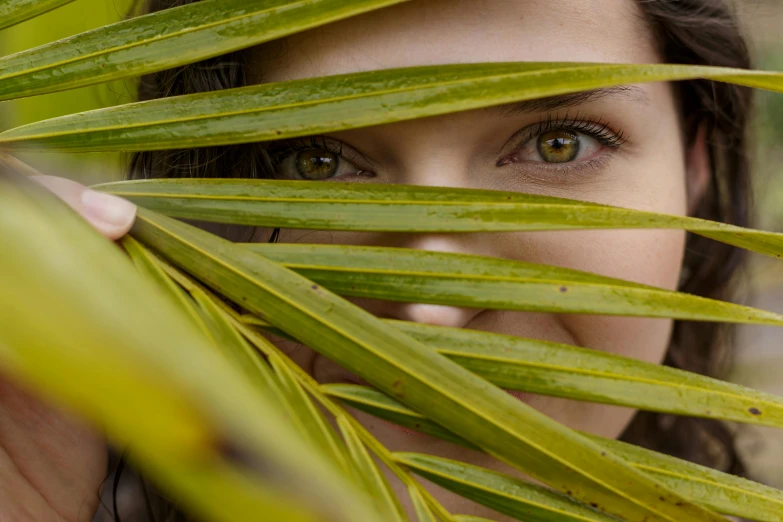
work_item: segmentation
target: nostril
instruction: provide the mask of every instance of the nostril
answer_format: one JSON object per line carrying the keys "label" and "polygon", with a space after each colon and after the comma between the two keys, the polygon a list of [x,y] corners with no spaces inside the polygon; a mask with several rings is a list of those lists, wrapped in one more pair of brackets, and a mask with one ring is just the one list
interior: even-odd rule
{"label": "nostril", "polygon": [[460,327],[464,326],[474,317],[479,313],[479,310],[461,308],[450,306],[417,303],[415,304],[406,304],[400,311],[400,318],[403,320],[426,324],[450,327]]}

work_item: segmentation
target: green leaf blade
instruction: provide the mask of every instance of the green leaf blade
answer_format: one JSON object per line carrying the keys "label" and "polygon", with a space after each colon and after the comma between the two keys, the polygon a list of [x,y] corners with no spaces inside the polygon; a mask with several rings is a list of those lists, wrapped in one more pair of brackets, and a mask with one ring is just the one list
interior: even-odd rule
{"label": "green leaf blade", "polygon": [[158,71],[224,54],[375,9],[408,0],[206,0],[138,17],[101,28],[31,50],[0,59],[0,101],[66,90]]}
{"label": "green leaf blade", "polygon": [[396,495],[380,469],[367,450],[350,422],[343,418],[338,418],[337,421],[339,429],[343,436],[355,470],[358,477],[369,491],[377,509],[385,521],[392,522],[408,522]]}
{"label": "green leaf blade", "polygon": [[[783,518],[783,492],[758,483],[625,443],[588,434],[583,434],[601,446],[615,454],[638,469],[655,477],[693,501],[702,504],[722,513],[765,522],[781,522]],[[364,412],[414,430],[473,449],[479,449],[474,445],[376,390],[362,386],[346,384],[329,384],[322,387],[326,393]]]}
{"label": "green leaf blade", "polygon": [[[689,502],[610,455],[584,443],[584,439],[411,339],[387,326],[371,315],[271,261],[262,266],[248,261],[256,255],[246,249],[187,225],[139,208],[138,220],[133,231],[135,237],[222,293],[345,367],[398,399],[423,412],[444,426],[463,435],[494,455],[521,468],[558,489],[570,491],[574,497],[597,503],[612,513],[622,514],[628,521],[711,522],[722,520],[718,515]],[[558,440],[557,454],[548,448],[551,440]]]}
{"label": "green leaf blade", "polygon": [[43,14],[72,2],[73,0],[6,0],[0,4],[0,30],[10,27]]}
{"label": "green leaf blade", "polygon": [[264,141],[319,134],[457,112],[546,97],[634,83],[704,78],[758,87],[783,92],[783,73],[678,65],[543,63],[464,64],[418,67],[366,72],[293,81],[156,100],[54,119],[0,133],[0,149],[15,150],[43,149],[55,151],[129,151],[200,147]]}
{"label": "green leaf blade", "polygon": [[439,521],[426,502],[417,488],[413,485],[408,485],[408,493],[410,497],[419,522],[439,522]]}
{"label": "green leaf blade", "polygon": [[120,182],[101,185],[94,188],[126,198],[143,207],[178,218],[264,227],[335,230],[402,232],[497,232],[596,229],[682,229],[772,257],[783,258],[783,234],[760,231],[689,217],[668,215],[566,199],[510,192],[402,185],[303,182],[293,181],[212,179],[208,180],[169,179]]}
{"label": "green leaf blade", "polygon": [[408,335],[437,350],[462,366],[503,388],[593,402],[597,402],[680,415],[686,415],[783,428],[783,398],[749,388],[688,372],[586,348],[498,334],[397,321],[389,321]]}
{"label": "green leaf blade", "polygon": [[[54,196],[35,183],[0,172],[0,239],[15,246],[0,253],[0,363],[5,371],[24,380],[55,403],[65,403],[104,428],[114,441],[132,446],[148,467],[181,497],[203,496],[194,506],[218,520],[252,520],[254,511],[236,511],[246,506],[288,514],[293,520],[308,522],[336,517],[364,521],[362,506],[347,494],[348,486],[288,428],[263,395],[257,393],[218,356],[215,349],[158,288],[138,275],[127,257]],[[270,474],[247,474],[225,458],[224,449],[228,446],[265,465]],[[290,491],[308,491],[308,502],[294,503]],[[198,478],[188,474],[196,469]]]}
{"label": "green leaf blade", "polygon": [[427,303],[471,308],[672,318],[690,320],[772,324],[783,326],[783,316],[747,307],[572,270],[510,260],[460,254],[393,248],[332,245],[269,244],[246,244],[249,249],[284,265],[340,295],[407,302]]}
{"label": "green leaf blade", "polygon": [[586,435],[599,444],[631,463],[639,469],[651,474],[660,480],[689,498],[722,513],[761,522],[783,522],[783,491],[742,478],[638,447],[619,441]]}
{"label": "green leaf blade", "polygon": [[474,501],[525,522],[617,522],[615,518],[608,516],[564,496],[538,486],[475,466],[435,456],[411,453],[394,453],[395,460],[425,478],[449,490]]}

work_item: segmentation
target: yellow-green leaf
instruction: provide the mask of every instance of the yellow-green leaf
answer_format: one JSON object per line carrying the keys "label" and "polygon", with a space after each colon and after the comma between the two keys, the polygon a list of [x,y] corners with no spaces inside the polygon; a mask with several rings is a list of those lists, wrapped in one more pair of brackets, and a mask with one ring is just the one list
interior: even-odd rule
{"label": "yellow-green leaf", "polygon": [[[370,383],[494,455],[562,491],[569,491],[575,498],[597,503],[610,513],[621,515],[631,522],[714,522],[722,519],[717,514],[691,503],[607,453],[578,435],[371,315],[365,311],[272,261],[258,262],[258,256],[247,249],[194,227],[140,208],[137,221],[132,232],[135,237],[209,286],[365,379]],[[559,441],[555,450],[551,445],[553,439]]]}
{"label": "yellow-green leaf", "polygon": [[406,522],[408,519],[404,513],[397,497],[377,463],[374,461],[351,424],[347,419],[340,417],[337,422],[346,444],[358,479],[362,482],[370,494],[378,512],[382,516],[384,521],[393,522]]}
{"label": "yellow-green leaf", "polygon": [[200,316],[195,308],[195,304],[185,291],[180,287],[164,272],[155,256],[129,235],[121,238],[120,243],[127,253],[140,273],[158,285],[174,304],[187,313],[195,325],[203,330],[204,326]]}
{"label": "yellow-green leaf", "polygon": [[[635,83],[705,78],[783,92],[783,73],[685,65],[645,64],[542,63],[522,62],[443,65],[383,70],[274,83],[149,101],[58,118],[21,127],[0,134],[0,150],[46,149],[60,151],[118,151],[178,149],[273,140],[318,134],[456,112],[551,96]],[[171,47],[164,46],[162,52],[171,53]]]}
{"label": "yellow-green leaf", "polygon": [[98,189],[127,198],[146,208],[179,218],[267,227],[368,231],[411,232],[494,232],[623,228],[682,229],[743,248],[777,258],[783,257],[783,234],[760,231],[689,217],[668,215],[552,197],[511,192],[404,185],[305,182],[299,181],[204,179],[162,179],[111,183],[98,186]]}
{"label": "yellow-green leaf", "polygon": [[[587,434],[583,434],[602,447],[620,457],[636,468],[655,477],[693,501],[702,504],[722,513],[765,522],[783,522],[783,492],[751,481],[618,441]],[[475,449],[476,446],[376,390],[367,387],[347,384],[328,384],[321,387],[324,392],[362,411],[405,427],[458,444]]]}
{"label": "yellow-green leaf", "polygon": [[618,405],[647,410],[718,419],[783,428],[783,398],[746,387],[669,367],[653,364],[592,349],[480,331],[442,327],[399,321],[388,321],[405,333],[500,387],[534,393]]}
{"label": "yellow-green leaf", "polygon": [[0,30],[7,28],[55,9],[71,2],[75,0],[4,0],[0,5]]}
{"label": "yellow-green leaf", "polygon": [[505,475],[464,463],[435,456],[412,453],[394,453],[395,461],[407,467],[423,477],[457,494],[525,522],[616,522],[616,519],[575,501],[568,497]]}
{"label": "yellow-green leaf", "polygon": [[283,398],[288,406],[288,410],[297,426],[300,433],[304,434],[315,446],[319,448],[322,454],[332,459],[347,473],[350,469],[346,457],[346,448],[343,442],[338,437],[334,429],[328,422],[322,413],[298,383],[285,363],[273,355],[270,359],[270,363],[276,375],[283,393]]}
{"label": "yellow-green leaf", "polygon": [[[0,59],[0,101],[71,89],[108,81],[122,79],[171,68],[234,51],[406,0],[204,0],[120,22]],[[63,4],[61,0],[36,3],[41,4]],[[0,16],[4,8],[0,5]]]}
{"label": "yellow-green leaf", "polygon": [[410,497],[419,522],[439,522],[437,518],[428,505],[418,489],[415,485],[408,485],[408,493]]}
{"label": "yellow-green leaf", "polygon": [[637,468],[651,475],[694,501],[710,507],[718,512],[760,522],[783,522],[783,491],[742,478],[651,451],[619,441],[587,435],[600,445],[624,459]]}
{"label": "yellow-green leaf", "polygon": [[[200,496],[202,514],[218,520],[234,521],[254,519],[242,508],[252,504],[256,509],[288,514],[295,520],[339,519],[364,520],[361,499],[350,494],[350,486],[331,470],[317,453],[312,452],[277,414],[266,397],[256,391],[218,355],[214,347],[167,298],[160,288],[142,278],[121,250],[101,237],[57,198],[30,181],[0,173],[0,243],[14,246],[0,251],[0,362],[4,372],[18,377],[56,403],[69,405],[105,429],[114,442],[130,445],[136,455],[181,498]],[[267,473],[251,472],[229,456],[237,451]],[[186,472],[198,468],[198,477]],[[294,501],[301,493],[306,501]]]}
{"label": "yellow-green leaf", "polygon": [[255,243],[245,245],[250,249],[289,268],[340,295],[408,302],[430,303],[463,307],[546,312],[657,317],[692,320],[783,325],[783,316],[752,308],[572,270],[505,259],[449,253],[396,248],[329,245],[281,244]]}

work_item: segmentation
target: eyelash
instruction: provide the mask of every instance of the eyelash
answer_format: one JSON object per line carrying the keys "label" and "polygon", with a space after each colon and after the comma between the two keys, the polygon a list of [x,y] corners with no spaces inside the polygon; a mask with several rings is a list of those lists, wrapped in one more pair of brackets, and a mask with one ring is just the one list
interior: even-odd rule
{"label": "eyelash", "polygon": [[[613,130],[608,123],[602,119],[578,114],[571,119],[567,114],[561,118],[555,118],[550,113],[546,118],[533,125],[523,128],[510,138],[507,143],[515,141],[520,143],[514,147],[512,154],[518,151],[532,140],[548,132],[562,130],[582,133],[593,138],[606,147],[616,151],[628,141],[623,130]],[[353,164],[353,159],[346,158],[344,152],[344,142],[323,136],[308,136],[275,143],[267,150],[273,165],[277,168],[283,160],[293,153],[310,149],[323,149]],[[605,160],[607,158],[598,158],[582,163],[567,163],[560,165],[544,163],[541,167],[560,170],[596,167],[596,162]],[[497,162],[497,166],[501,166],[508,155]]]}
{"label": "eyelash", "polygon": [[569,118],[567,114],[562,118],[554,118],[551,114],[545,119],[523,129],[510,139],[509,142],[513,141],[521,136],[526,136],[520,143],[519,148],[525,145],[530,141],[547,132],[563,130],[583,133],[595,139],[603,145],[616,150],[627,142],[624,131],[620,130],[616,131],[611,128],[609,123],[600,118],[577,115],[573,118]]}
{"label": "eyelash", "polygon": [[274,143],[266,150],[270,158],[275,166],[279,166],[280,162],[293,153],[311,149],[322,149],[344,159],[343,150],[344,143],[338,140],[328,139],[324,136],[308,136]]}

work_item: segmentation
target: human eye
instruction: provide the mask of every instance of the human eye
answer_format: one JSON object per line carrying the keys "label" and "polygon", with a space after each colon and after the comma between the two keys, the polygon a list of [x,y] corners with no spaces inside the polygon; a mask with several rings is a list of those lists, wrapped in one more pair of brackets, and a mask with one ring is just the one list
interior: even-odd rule
{"label": "human eye", "polygon": [[613,130],[608,124],[598,119],[584,118],[571,118],[555,119],[551,118],[522,129],[509,141],[514,148],[511,152],[504,155],[497,163],[499,167],[516,163],[525,163],[548,168],[586,166],[599,159],[604,155],[620,148],[625,141],[622,131]]}
{"label": "human eye", "polygon": [[352,176],[372,176],[372,173],[357,166],[347,158],[357,153],[348,150],[341,141],[319,136],[284,141],[272,146],[268,151],[275,170],[275,175],[278,179],[299,180],[326,180],[336,178],[346,178]]}

